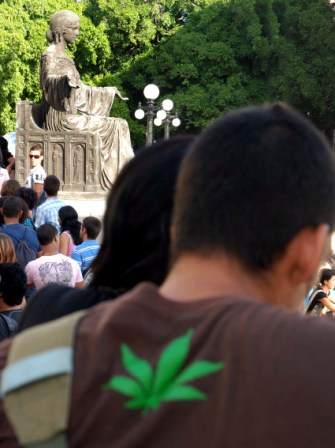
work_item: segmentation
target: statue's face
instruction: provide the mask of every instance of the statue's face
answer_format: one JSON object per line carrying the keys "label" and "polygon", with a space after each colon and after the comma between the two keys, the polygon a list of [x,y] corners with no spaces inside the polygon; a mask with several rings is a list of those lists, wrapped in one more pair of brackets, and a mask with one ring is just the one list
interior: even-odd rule
{"label": "statue's face", "polygon": [[75,22],[69,26],[66,26],[64,32],[63,31],[63,36],[66,41],[66,42],[71,44],[75,42],[76,39],[79,35],[79,21],[77,22]]}

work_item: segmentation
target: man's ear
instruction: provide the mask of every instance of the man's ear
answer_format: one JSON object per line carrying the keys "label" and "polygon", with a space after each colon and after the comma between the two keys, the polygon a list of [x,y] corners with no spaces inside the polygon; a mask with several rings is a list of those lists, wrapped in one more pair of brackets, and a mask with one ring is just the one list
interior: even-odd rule
{"label": "man's ear", "polygon": [[304,283],[313,282],[321,263],[327,256],[330,252],[330,239],[329,226],[326,224],[321,224],[315,227],[308,227],[301,230],[293,239],[289,245],[286,254],[290,259],[291,279],[297,283]]}

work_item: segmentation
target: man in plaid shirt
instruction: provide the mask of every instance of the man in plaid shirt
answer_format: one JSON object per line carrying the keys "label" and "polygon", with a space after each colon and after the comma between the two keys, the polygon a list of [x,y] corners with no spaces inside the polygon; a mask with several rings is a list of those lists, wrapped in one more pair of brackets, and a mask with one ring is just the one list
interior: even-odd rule
{"label": "man in plaid shirt", "polygon": [[58,212],[60,208],[66,205],[65,202],[58,198],[58,193],[60,186],[60,180],[56,176],[52,175],[48,175],[45,179],[44,184],[44,189],[47,198],[46,201],[39,206],[38,207],[36,212],[35,223],[36,228],[38,228],[42,225],[48,223],[54,225],[57,229],[60,233],[60,226],[58,220]]}

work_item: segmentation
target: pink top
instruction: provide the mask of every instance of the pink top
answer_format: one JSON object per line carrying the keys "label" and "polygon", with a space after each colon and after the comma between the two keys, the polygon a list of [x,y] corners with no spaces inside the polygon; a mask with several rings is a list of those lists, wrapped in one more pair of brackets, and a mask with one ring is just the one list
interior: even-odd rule
{"label": "pink top", "polygon": [[71,256],[73,250],[76,246],[76,245],[73,241],[73,239],[69,231],[67,230],[62,233],[64,233],[68,236],[70,240],[68,248],[67,255],[68,257],[72,257]]}

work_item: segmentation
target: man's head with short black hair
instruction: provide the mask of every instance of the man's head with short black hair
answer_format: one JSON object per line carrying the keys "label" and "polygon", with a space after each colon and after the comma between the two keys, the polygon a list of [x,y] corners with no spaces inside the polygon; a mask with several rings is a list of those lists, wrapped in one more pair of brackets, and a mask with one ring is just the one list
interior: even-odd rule
{"label": "man's head with short black hair", "polygon": [[19,263],[0,263],[0,296],[7,306],[16,306],[21,304],[26,291],[27,282],[27,278],[25,273],[23,269]]}
{"label": "man's head with short black hair", "polygon": [[83,219],[82,228],[86,229],[87,237],[92,240],[93,240],[97,238],[101,230],[102,225],[100,220],[98,218],[91,216],[90,216]]}
{"label": "man's head with short black hair", "polygon": [[56,236],[58,236],[58,232],[55,226],[51,224],[42,224],[37,230],[37,236],[38,240],[42,247],[52,243],[55,239]]}
{"label": "man's head with short black hair", "polygon": [[4,217],[9,218],[19,218],[20,213],[23,211],[23,206],[22,199],[18,197],[12,196],[7,196],[4,201],[2,208]]}
{"label": "man's head with short black hair", "polygon": [[178,259],[182,254],[195,253],[205,256],[224,254],[234,258],[250,271],[258,272],[266,270],[283,254],[289,242],[304,228],[327,224],[331,231],[335,226],[335,171],[334,158],[324,137],[307,119],[283,104],[266,107],[252,107],[233,112],[218,120],[199,137],[184,160],[180,173],[176,197],[173,223],[175,235],[173,247],[174,260]]}
{"label": "man's head with short black hair", "polygon": [[25,201],[29,209],[30,210],[31,210],[37,206],[38,202],[38,196],[36,192],[31,188],[23,187],[19,188],[13,192],[13,195],[19,197]]}
{"label": "man's head with short black hair", "polygon": [[45,179],[43,188],[47,196],[57,196],[60,186],[60,181],[58,177],[54,175],[48,175]]}

